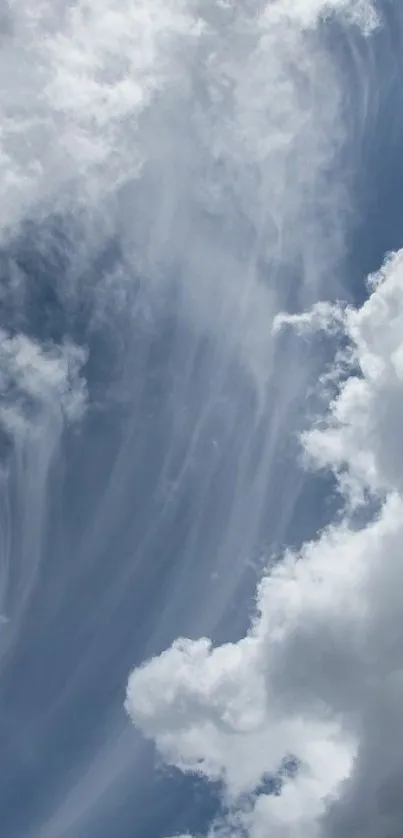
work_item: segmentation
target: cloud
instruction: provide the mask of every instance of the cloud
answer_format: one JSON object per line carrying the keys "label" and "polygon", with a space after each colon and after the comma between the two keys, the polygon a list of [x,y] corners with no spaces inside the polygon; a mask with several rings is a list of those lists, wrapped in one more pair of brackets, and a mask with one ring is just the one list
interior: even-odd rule
{"label": "cloud", "polygon": [[64,425],[82,419],[87,403],[87,390],[82,371],[86,358],[85,352],[67,341],[63,345],[41,344],[22,333],[10,334],[0,328],[0,418],[1,460],[0,467],[1,529],[0,552],[0,609],[4,615],[0,619],[5,624],[0,659],[16,642],[25,610],[36,584],[45,549],[50,486],[54,467],[60,454],[59,447]]}
{"label": "cloud", "polygon": [[8,10],[3,31],[0,77],[4,76],[0,106],[2,125],[0,140],[0,166],[2,185],[0,228],[7,232],[39,206],[43,213],[69,208],[73,199],[88,203],[96,202],[111,187],[137,173],[143,158],[133,143],[129,149],[124,145],[133,131],[128,131],[155,92],[163,85],[170,72],[166,51],[172,39],[191,32],[193,22],[188,22],[187,3],[163,4],[157,0],[152,4],[101,0],[96,13],[86,1],[73,4],[43,2],[35,8],[25,0],[17,0]]}
{"label": "cloud", "polygon": [[273,321],[273,333],[277,334],[287,326],[292,327],[300,336],[305,335],[311,337],[314,332],[322,331],[330,335],[339,335],[345,324],[345,320],[343,307],[334,303],[320,301],[313,306],[310,310],[296,314],[288,314],[282,312],[275,317]]}
{"label": "cloud", "polygon": [[374,292],[360,310],[346,309],[345,328],[353,349],[351,365],[358,363],[361,374],[351,375],[332,405],[326,429],[313,429],[305,437],[305,446],[319,466],[333,469],[339,473],[348,470],[346,475],[355,487],[363,486],[373,492],[384,492],[402,489],[403,463],[399,453],[400,417],[402,406],[403,359],[401,338],[403,323],[403,260],[401,251],[391,255],[379,273],[370,278],[369,283]]}
{"label": "cloud", "polygon": [[[240,4],[210,2],[100,0],[95,11],[85,0],[72,4],[45,1],[35,8],[25,0],[16,0],[8,10],[0,59],[0,163],[1,201],[0,229],[6,242],[24,220],[79,213],[87,246],[102,230],[117,235],[133,269],[158,287],[175,273],[179,279],[186,315],[226,339],[261,382],[271,364],[271,320],[284,296],[284,269],[299,271],[302,298],[310,294],[330,276],[342,248],[345,186],[338,178],[329,189],[329,177],[345,141],[344,106],[338,68],[317,34],[318,21],[336,13],[355,19],[364,29],[376,24],[373,4],[364,0],[288,0]],[[263,279],[269,270],[272,278],[269,285]]]}
{"label": "cloud", "polygon": [[[205,611],[216,625],[243,578],[245,557],[256,550],[275,460],[282,453],[306,393],[311,364],[287,351],[276,357],[275,315],[291,300],[304,308],[324,290],[329,299],[338,294],[337,264],[343,257],[349,173],[338,164],[346,143],[346,98],[338,63],[322,37],[325,21],[335,17],[368,33],[377,23],[373,4],[364,0],[275,0],[271,2],[156,0],[76,0],[14,1],[0,17],[0,239],[5,249],[17,250],[33,221],[32,253],[42,255],[59,300],[101,312],[120,342],[116,391],[135,409],[160,377],[149,376],[148,355],[154,359],[154,342],[140,339],[159,330],[163,317],[180,323],[173,354],[163,353],[169,377],[168,441],[151,436],[135,441],[138,415],[128,409],[106,480],[86,506],[93,516],[80,533],[69,533],[78,559],[65,578],[88,579],[88,624],[96,637],[105,614],[117,615],[142,562],[150,565],[161,484],[172,485],[172,507],[179,518],[181,493],[190,496],[183,551],[177,558],[171,603],[164,599],[162,621],[194,590],[200,595],[194,621]],[[356,533],[347,520],[285,560],[259,587],[254,624],[241,642],[215,647],[209,639],[181,640],[130,677],[127,706],[132,718],[168,762],[225,784],[228,816],[211,828],[218,832],[247,830],[255,838],[276,827],[279,836],[310,835],[324,817],[327,829],[337,829],[338,813],[327,804],[327,794],[342,799],[339,783],[352,777],[361,757],[367,723],[354,702],[367,677],[365,631],[369,632],[369,567],[376,567],[378,552],[399,542],[400,498],[379,451],[373,463],[375,426],[364,445],[357,423],[359,395],[347,397],[344,384],[325,421],[304,438],[307,456],[321,468],[332,469],[352,499],[369,489],[375,494],[394,493],[370,527]],[[12,471],[1,483],[2,528],[9,536],[8,505],[10,496],[20,538],[5,538],[1,603],[10,617],[9,646],[16,644],[33,591],[44,614],[64,613],[77,588],[60,576],[60,601],[42,600],[39,570],[50,538],[48,524],[63,420],[79,419],[88,399],[82,369],[87,354],[69,339],[55,343],[9,332],[6,324],[0,334],[2,403],[0,423],[16,444]],[[120,753],[110,770],[113,746],[108,739],[104,752],[98,741],[67,764],[60,800],[38,802],[31,833],[65,834],[72,827],[89,832],[100,811],[98,788],[109,789],[125,769]],[[302,315],[284,317],[283,325],[343,332],[361,354],[352,313],[325,303]],[[118,539],[113,533],[133,517],[131,473],[140,476],[151,447],[150,502],[145,495],[145,522]],[[223,582],[210,587],[185,546],[198,543],[205,521],[213,522],[205,555]],[[86,688],[82,670],[93,672],[106,651],[100,648],[88,668],[85,655],[58,702],[69,719],[74,706],[66,703]],[[94,604],[90,592],[104,552],[114,555],[114,576]],[[73,233],[57,240],[68,268],[59,271],[47,233],[56,218],[55,228]],[[17,303],[24,307],[24,286],[38,280],[34,269],[18,276]],[[109,272],[103,270],[103,258],[111,240],[119,253]],[[131,329],[125,331],[110,302],[115,293]],[[282,794],[269,796],[270,777],[281,775]],[[136,561],[122,567],[136,531]],[[289,507],[273,526],[280,541]],[[294,757],[299,767],[289,778],[283,764]],[[336,381],[345,373],[346,360],[332,372]],[[353,91],[361,83],[355,66],[350,80]],[[163,508],[164,526],[172,525],[167,502]],[[142,305],[141,329],[132,328]],[[360,465],[351,452],[359,440]],[[214,436],[221,433],[223,453]]]}
{"label": "cloud", "polygon": [[85,360],[85,351],[67,343],[63,346],[49,345],[42,346],[30,338],[22,334],[11,336],[1,329],[0,334],[0,385],[2,396],[2,404],[0,410],[0,421],[4,429],[12,434],[30,425],[41,425],[45,413],[64,416],[69,420],[75,420],[81,417],[85,407],[86,395],[86,384],[80,376],[80,370]]}
{"label": "cloud", "polygon": [[[376,493],[382,502],[376,516],[362,527],[354,526],[347,513],[340,523],[332,525],[297,553],[287,553],[259,584],[255,615],[247,636],[236,643],[214,647],[208,639],[176,641],[171,648],[132,673],[128,683],[126,707],[135,724],[155,742],[163,758],[185,771],[201,772],[212,780],[222,779],[230,805],[230,815],[213,834],[224,834],[230,823],[233,835],[248,833],[253,838],[271,834],[290,836],[400,836],[402,812],[399,790],[403,768],[398,732],[403,724],[402,582],[403,498],[400,432],[403,398],[401,357],[403,350],[403,253],[394,253],[370,283],[370,298],[359,308],[349,308],[345,315],[345,332],[351,346],[354,372],[341,382],[320,429],[314,429],[303,438],[308,450],[319,466],[345,472],[345,485]],[[297,757],[299,768],[277,795],[255,792],[265,775],[275,775],[287,753]],[[241,796],[255,794],[252,804],[245,810]]]}

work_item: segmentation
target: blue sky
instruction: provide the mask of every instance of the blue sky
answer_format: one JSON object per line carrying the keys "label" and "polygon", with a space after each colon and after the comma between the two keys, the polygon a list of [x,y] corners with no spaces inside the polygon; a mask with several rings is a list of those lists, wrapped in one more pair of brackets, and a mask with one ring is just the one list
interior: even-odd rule
{"label": "blue sky", "polygon": [[[378,687],[403,670],[399,646],[398,554],[401,477],[399,440],[401,275],[399,254],[386,265],[379,288],[367,290],[366,278],[402,245],[403,169],[401,158],[403,115],[400,99],[402,17],[399,1],[307,0],[232,3],[145,0],[31,4],[18,0],[0,12],[0,170],[0,427],[1,441],[0,496],[0,832],[9,838],[164,838],[179,835],[322,838],[398,838],[401,818],[396,792],[403,767],[394,748],[400,687]],[[273,796],[269,779],[291,755],[301,766]],[[321,302],[347,301],[351,308],[297,319]],[[278,332],[275,317],[285,311],[297,316]],[[374,810],[369,812],[363,791],[370,775]],[[340,361],[336,352],[347,345],[355,351]],[[387,714],[382,736],[371,733]],[[320,377],[331,370],[330,386]]]}

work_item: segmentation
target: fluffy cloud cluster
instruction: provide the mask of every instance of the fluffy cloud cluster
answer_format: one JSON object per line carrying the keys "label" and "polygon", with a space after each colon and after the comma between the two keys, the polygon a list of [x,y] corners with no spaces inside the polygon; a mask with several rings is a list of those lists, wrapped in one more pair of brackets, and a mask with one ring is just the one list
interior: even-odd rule
{"label": "fluffy cloud cluster", "polygon": [[[348,513],[298,552],[287,554],[261,581],[257,594],[256,613],[247,636],[239,642],[214,648],[209,640],[178,640],[171,648],[132,673],[128,683],[126,707],[135,724],[155,743],[164,760],[186,771],[199,772],[212,780],[222,779],[226,792],[229,815],[212,826],[212,833],[283,838],[358,836],[362,838],[399,838],[401,832],[403,761],[400,738],[403,721],[403,484],[400,428],[403,411],[403,252],[392,255],[370,283],[370,296],[362,307],[337,314],[351,349],[344,356],[343,377],[325,418],[303,440],[311,458],[340,477],[348,493]],[[377,511],[365,525],[358,526],[351,515],[351,501],[369,495],[377,497]],[[281,793],[269,793],[261,782],[276,773],[290,754],[297,760],[298,770],[283,780]],[[346,357],[351,367],[346,378]]]}

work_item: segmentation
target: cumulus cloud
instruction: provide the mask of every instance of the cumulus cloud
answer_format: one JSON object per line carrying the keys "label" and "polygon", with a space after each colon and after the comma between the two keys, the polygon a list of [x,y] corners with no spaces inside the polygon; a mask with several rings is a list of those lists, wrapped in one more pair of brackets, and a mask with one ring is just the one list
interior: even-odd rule
{"label": "cumulus cloud", "polygon": [[360,374],[351,375],[332,405],[326,428],[314,428],[305,437],[305,447],[319,466],[334,469],[339,474],[344,472],[353,487],[363,487],[374,492],[402,491],[403,464],[399,446],[403,371],[403,359],[401,338],[403,325],[403,293],[402,288],[403,266],[402,251],[391,255],[379,273],[369,278],[369,285],[373,292],[366,303],[359,310],[347,309],[345,315],[345,330],[353,349],[350,366],[358,365]]}
{"label": "cumulus cloud", "polygon": [[[255,838],[270,834],[281,836],[399,836],[401,828],[401,800],[399,792],[403,768],[398,732],[403,724],[402,583],[403,504],[400,429],[403,401],[401,367],[403,323],[403,253],[392,254],[379,273],[370,279],[370,298],[359,308],[348,308],[344,316],[345,333],[351,345],[352,374],[342,381],[320,428],[315,428],[304,437],[304,444],[319,466],[345,473],[345,485],[378,494],[381,507],[367,525],[355,527],[348,514],[296,553],[287,553],[260,583],[256,603],[256,614],[245,639],[215,648],[208,639],[175,641],[173,647],[135,671],[129,678],[126,707],[136,725],[155,742],[164,759],[185,771],[200,772],[212,780],[222,779],[230,805],[228,818],[212,827],[212,834],[247,834]],[[279,795],[258,790],[265,776],[274,776],[289,753],[298,760],[298,771],[284,782]],[[254,796],[247,808],[242,802],[244,794]]]}

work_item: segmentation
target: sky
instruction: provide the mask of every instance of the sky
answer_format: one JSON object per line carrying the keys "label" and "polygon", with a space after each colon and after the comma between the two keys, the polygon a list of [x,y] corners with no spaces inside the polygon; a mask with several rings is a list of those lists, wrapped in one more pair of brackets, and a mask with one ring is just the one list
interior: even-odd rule
{"label": "sky", "polygon": [[403,396],[403,109],[401,101],[403,10],[400,0],[62,0],[0,0],[0,833],[8,838],[390,838],[401,838],[403,760],[399,741],[403,720],[402,584],[403,458],[401,443]]}

